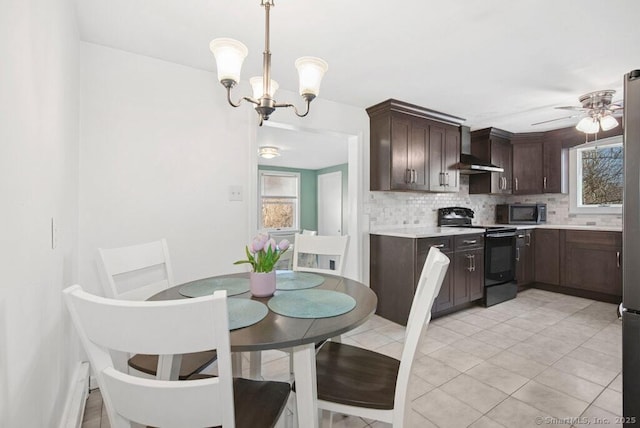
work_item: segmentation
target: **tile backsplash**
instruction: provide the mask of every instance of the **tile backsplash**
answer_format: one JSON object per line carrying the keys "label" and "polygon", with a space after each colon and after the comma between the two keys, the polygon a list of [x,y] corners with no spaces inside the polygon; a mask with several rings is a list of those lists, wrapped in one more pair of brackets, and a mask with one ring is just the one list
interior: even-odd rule
{"label": "tile backsplash", "polygon": [[583,215],[569,214],[569,194],[554,194],[515,196],[483,195],[469,195],[468,176],[462,175],[460,179],[460,192],[454,193],[369,192],[368,199],[365,204],[365,212],[369,217],[369,230],[374,231],[392,227],[437,226],[437,209],[442,207],[455,206],[470,208],[475,212],[474,224],[495,224],[495,205],[506,203],[546,203],[548,207],[548,215],[547,224],[570,225],[622,226],[622,215]]}

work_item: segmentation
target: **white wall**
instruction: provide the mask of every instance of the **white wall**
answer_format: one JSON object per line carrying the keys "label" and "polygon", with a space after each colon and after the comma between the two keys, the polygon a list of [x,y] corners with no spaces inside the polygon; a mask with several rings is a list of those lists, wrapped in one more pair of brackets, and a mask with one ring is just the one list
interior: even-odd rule
{"label": "white wall", "polygon": [[[79,251],[80,282],[86,289],[100,294],[101,289],[95,263],[96,247],[108,248],[167,238],[177,283],[206,276],[243,270],[232,262],[243,257],[244,247],[253,231],[249,227],[249,192],[251,143],[256,124],[253,110],[248,105],[236,110],[227,105],[223,87],[217,82],[215,74],[88,43],[81,43],[82,84],[81,91]],[[243,202],[229,202],[228,195],[229,185],[242,185],[245,195]]]}
{"label": "white wall", "polygon": [[[61,297],[61,290],[76,280],[78,148],[78,38],[74,8],[69,0],[9,0],[0,2],[0,152],[0,217],[1,221],[0,272],[0,427],[56,427],[61,417],[70,378],[80,356]],[[57,223],[57,247],[51,249],[51,218]]]}

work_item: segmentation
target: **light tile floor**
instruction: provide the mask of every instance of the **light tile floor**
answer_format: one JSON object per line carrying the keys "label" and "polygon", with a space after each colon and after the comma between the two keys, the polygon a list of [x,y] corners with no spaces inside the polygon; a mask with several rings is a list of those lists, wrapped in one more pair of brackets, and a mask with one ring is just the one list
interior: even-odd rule
{"label": "light tile floor", "polygon": [[[622,416],[621,341],[621,322],[617,319],[616,305],[534,289],[519,293],[516,299],[489,308],[475,307],[434,320],[430,323],[415,361],[409,393],[412,402],[411,427],[421,428],[492,427],[535,427],[548,425],[580,428],[588,423],[592,426],[621,427],[616,418]],[[343,342],[371,349],[399,359],[405,328],[375,315],[366,324],[343,336]],[[287,357],[278,350],[263,353],[263,376],[268,379],[287,380],[289,369]],[[109,424],[103,408],[99,390],[93,390],[87,403],[83,428],[107,428]],[[335,416],[333,426],[337,428],[379,428],[385,424],[354,417]]]}

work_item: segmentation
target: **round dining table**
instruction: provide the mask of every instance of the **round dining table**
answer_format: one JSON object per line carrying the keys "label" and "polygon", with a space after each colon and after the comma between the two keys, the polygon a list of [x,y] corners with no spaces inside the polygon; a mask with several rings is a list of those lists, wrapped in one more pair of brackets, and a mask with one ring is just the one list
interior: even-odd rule
{"label": "round dining table", "polygon": [[[250,292],[233,295],[229,298],[251,299],[262,303],[269,308],[264,318],[254,324],[230,331],[230,341],[231,351],[235,353],[249,352],[255,355],[261,350],[292,348],[294,376],[296,383],[297,416],[300,427],[318,427],[316,371],[315,364],[315,344],[350,331],[364,323],[375,312],[377,305],[377,297],[371,289],[362,283],[341,276],[313,273],[323,281],[310,289],[317,290],[329,290],[345,294],[355,300],[355,306],[347,312],[339,315],[301,318],[281,315],[268,307],[270,299],[296,290],[276,290],[274,296],[261,298],[252,296]],[[149,300],[170,300],[187,298],[180,292],[186,284],[182,284],[153,295]],[[249,273],[216,276],[212,278],[249,278]]]}

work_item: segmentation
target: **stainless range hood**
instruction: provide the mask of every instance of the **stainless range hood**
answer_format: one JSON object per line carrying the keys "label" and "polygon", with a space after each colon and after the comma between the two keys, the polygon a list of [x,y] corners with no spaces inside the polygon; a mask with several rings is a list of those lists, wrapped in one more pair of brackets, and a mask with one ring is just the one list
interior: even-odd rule
{"label": "stainless range hood", "polygon": [[461,126],[461,147],[460,162],[455,166],[461,174],[475,174],[491,172],[504,172],[504,168],[491,164],[490,162],[482,160],[470,154],[471,152],[471,143],[470,128],[465,126]]}

